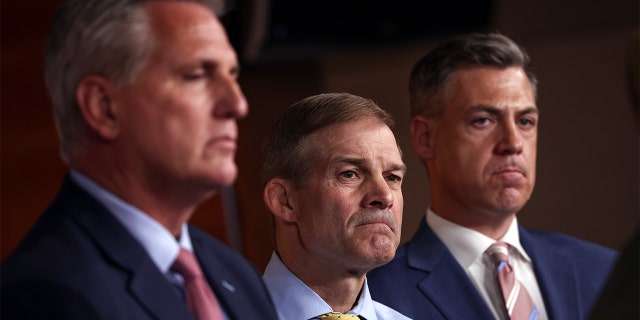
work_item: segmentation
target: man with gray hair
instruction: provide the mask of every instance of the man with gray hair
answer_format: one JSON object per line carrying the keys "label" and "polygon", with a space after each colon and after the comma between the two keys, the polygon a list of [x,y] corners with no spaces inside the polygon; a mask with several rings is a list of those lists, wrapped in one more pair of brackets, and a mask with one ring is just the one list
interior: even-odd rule
{"label": "man with gray hair", "polygon": [[71,168],[57,196],[15,251],[2,265],[2,319],[274,319],[275,310],[258,271],[236,251],[187,223],[198,205],[235,180],[237,171],[234,159],[238,134],[236,120],[247,116],[248,106],[237,80],[239,68],[236,55],[216,14],[215,2],[203,1],[71,0],[61,5],[55,16],[46,51],[46,80],[52,98],[63,158]]}
{"label": "man with gray hair", "polygon": [[455,38],[436,47],[415,65],[410,78],[411,121],[410,125],[413,147],[425,166],[429,177],[431,204],[417,232],[410,241],[399,248],[392,262],[368,274],[374,298],[415,319],[585,319],[611,267],[616,255],[612,250],[564,235],[525,229],[519,224],[516,215],[529,199],[535,183],[537,139],[539,114],[536,102],[536,78],[531,70],[529,58],[524,50],[510,39],[500,34],[472,34]]}

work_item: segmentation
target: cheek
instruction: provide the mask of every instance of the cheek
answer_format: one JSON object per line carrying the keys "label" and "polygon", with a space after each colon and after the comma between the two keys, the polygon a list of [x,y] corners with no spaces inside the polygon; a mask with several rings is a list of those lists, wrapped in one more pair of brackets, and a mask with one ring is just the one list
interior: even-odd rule
{"label": "cheek", "polygon": [[449,169],[447,174],[454,176],[458,176],[463,179],[470,179],[482,175],[486,166],[487,162],[490,157],[490,153],[487,152],[475,145],[469,144],[463,144],[456,148],[451,148],[451,156],[449,159],[445,159],[449,164]]}
{"label": "cheek", "polygon": [[404,202],[403,195],[401,191],[398,191],[395,196],[394,207],[392,210],[392,212],[395,218],[399,225],[402,223],[403,210],[404,206]]}
{"label": "cheek", "polygon": [[164,116],[164,121],[166,125],[166,129],[173,139],[184,141],[186,145],[191,145],[201,147],[209,136],[210,125],[209,124],[210,118],[207,117],[205,113],[200,110],[195,109],[191,106],[185,105],[175,105],[172,109],[167,111]]}
{"label": "cheek", "polygon": [[339,199],[329,193],[319,190],[308,190],[303,192],[303,197],[299,198],[298,203],[298,207],[300,214],[298,218],[300,223],[304,225],[306,229],[325,229],[325,226],[334,224],[335,217],[339,211]]}
{"label": "cheek", "polygon": [[476,163],[478,159],[485,156],[488,152],[487,148],[482,141],[474,137],[467,135],[454,132],[441,141],[440,146],[440,152],[443,153],[444,160],[454,165],[463,166],[461,169],[463,170],[469,166],[467,165]]}
{"label": "cheek", "polygon": [[528,145],[528,153],[529,161],[532,161],[530,162],[535,163],[536,158],[537,154],[537,143],[535,139],[534,140],[529,142]]}
{"label": "cheek", "polygon": [[528,168],[530,172],[535,173],[536,164],[537,156],[537,139],[533,138],[527,142],[526,148],[525,161],[527,161],[529,168]]}

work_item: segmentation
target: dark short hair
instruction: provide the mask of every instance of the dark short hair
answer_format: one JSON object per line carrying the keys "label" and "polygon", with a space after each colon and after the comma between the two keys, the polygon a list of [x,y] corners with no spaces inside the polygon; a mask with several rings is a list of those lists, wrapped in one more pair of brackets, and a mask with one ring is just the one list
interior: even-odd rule
{"label": "dark short hair", "polygon": [[376,119],[393,129],[394,122],[391,115],[371,100],[347,93],[328,93],[311,96],[295,103],[278,118],[272,128],[265,142],[262,172],[262,182],[263,186],[271,179],[279,177],[293,181],[297,188],[304,186],[308,177],[313,162],[314,152],[313,147],[307,142],[307,138],[314,132],[334,124],[350,122],[368,118]]}
{"label": "dark short hair", "polygon": [[474,33],[467,35],[455,37],[441,44],[427,54],[416,63],[411,73],[409,84],[411,116],[421,115],[436,117],[442,113],[444,106],[442,94],[448,80],[455,71],[462,67],[471,66],[490,66],[499,68],[522,67],[526,74],[532,87],[534,96],[537,96],[537,79],[531,69],[531,62],[528,55],[524,49],[509,38],[499,33],[492,33],[486,34]]}

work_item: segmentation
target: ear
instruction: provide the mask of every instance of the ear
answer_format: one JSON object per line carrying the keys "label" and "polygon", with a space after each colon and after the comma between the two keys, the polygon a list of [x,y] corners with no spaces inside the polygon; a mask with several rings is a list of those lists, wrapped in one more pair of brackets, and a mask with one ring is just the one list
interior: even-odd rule
{"label": "ear", "polygon": [[88,127],[94,131],[99,136],[107,140],[112,140],[116,138],[119,132],[119,128],[117,108],[114,102],[115,87],[110,81],[98,76],[88,76],[80,81],[76,90],[76,97],[81,112]]}
{"label": "ear", "polygon": [[273,178],[266,183],[263,194],[263,199],[267,207],[274,216],[287,222],[297,222],[297,217],[295,213],[295,208],[291,197],[293,188],[293,186],[291,182],[287,180],[279,178]]}
{"label": "ear", "polygon": [[434,157],[435,153],[434,149],[435,139],[435,121],[427,118],[421,115],[418,115],[411,118],[410,127],[413,148],[422,159],[430,159]]}

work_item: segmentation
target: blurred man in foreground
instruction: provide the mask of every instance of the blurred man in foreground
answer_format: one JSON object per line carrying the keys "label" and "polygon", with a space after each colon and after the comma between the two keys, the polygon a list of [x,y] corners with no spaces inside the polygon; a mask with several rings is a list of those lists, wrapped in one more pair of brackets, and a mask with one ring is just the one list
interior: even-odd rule
{"label": "blurred man in foreground", "polygon": [[249,109],[237,81],[239,67],[236,56],[210,1],[179,1],[77,0],[62,4],[55,17],[46,52],[46,79],[52,98],[63,158],[71,168],[58,195],[16,250],[2,265],[2,319],[266,319],[275,317],[275,311],[259,273],[248,261],[219,241],[187,223],[198,205],[235,180],[237,171],[234,159],[238,134],[236,120],[245,117]]}

